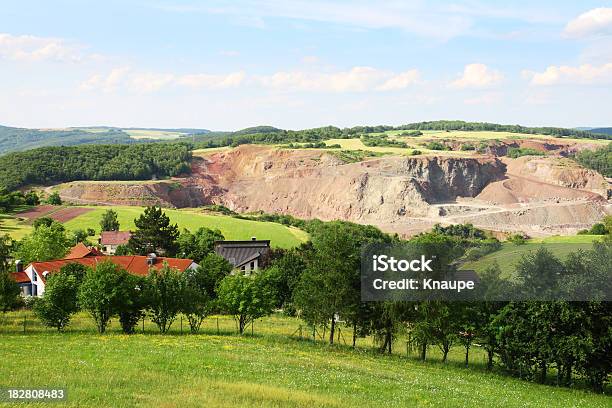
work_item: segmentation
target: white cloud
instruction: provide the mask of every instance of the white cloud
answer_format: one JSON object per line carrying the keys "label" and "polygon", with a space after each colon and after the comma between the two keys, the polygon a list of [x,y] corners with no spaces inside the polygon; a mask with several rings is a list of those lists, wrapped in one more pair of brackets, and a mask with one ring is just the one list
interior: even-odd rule
{"label": "white cloud", "polygon": [[256,78],[259,83],[265,87],[287,91],[326,92],[364,92],[373,90],[388,91],[402,89],[417,82],[419,75],[417,70],[411,70],[398,74],[387,71],[365,66],[357,66],[346,71],[328,72],[294,71],[282,71],[266,76],[260,76]]}
{"label": "white cloud", "polygon": [[295,91],[350,92],[362,92],[370,89],[386,77],[386,73],[371,67],[353,67],[351,70],[331,73],[294,71],[286,72],[278,72],[268,76],[262,76],[258,78],[260,83],[266,87],[284,90]]}
{"label": "white cloud", "polygon": [[126,76],[129,71],[129,67],[120,67],[114,69],[106,76],[99,74],[92,75],[92,76],[80,84],[80,90],[85,91],[89,91],[97,89],[100,89],[105,92],[111,92],[117,89]]}
{"label": "white cloud", "polygon": [[29,35],[13,35],[6,33],[0,33],[0,58],[19,61],[46,61],[44,60],[78,62],[83,58],[77,46],[69,43],[64,40],[56,38],[40,37]]}
{"label": "white cloud", "polygon": [[465,66],[464,71],[461,77],[450,83],[451,87],[463,89],[464,88],[485,88],[496,84],[503,80],[503,75],[498,71],[492,69],[481,63],[473,63]]}
{"label": "white cloud", "polygon": [[580,38],[601,35],[612,34],[612,8],[595,8],[584,13],[569,22],[566,26],[564,32],[565,36],[573,38]]}
{"label": "white cloud", "polygon": [[381,85],[376,88],[382,91],[387,91],[398,90],[406,88],[417,83],[418,83],[420,76],[419,71],[415,69],[411,69],[413,70],[406,71],[392,77],[387,80]]}
{"label": "white cloud", "polygon": [[176,82],[180,85],[196,88],[219,89],[237,87],[242,83],[246,76],[244,72],[240,71],[241,72],[236,72],[225,75],[201,74],[195,74],[185,75],[178,77]]}
{"label": "white cloud", "polygon": [[531,79],[530,84],[540,86],[564,84],[607,84],[612,82],[612,63],[608,63],[599,66],[595,66],[590,64],[585,64],[578,66],[548,66],[544,72],[523,71],[523,77]]}
{"label": "white cloud", "polygon": [[100,90],[107,93],[115,91],[121,88],[136,92],[142,92],[147,93],[157,91],[167,86],[184,86],[189,88],[218,89],[230,88],[239,86],[244,80],[246,76],[243,71],[226,74],[207,74],[203,73],[182,75],[178,75],[170,73],[146,72],[134,72],[125,66],[111,70],[109,74],[94,74],[86,80],[81,83],[79,89],[82,91],[87,91]]}

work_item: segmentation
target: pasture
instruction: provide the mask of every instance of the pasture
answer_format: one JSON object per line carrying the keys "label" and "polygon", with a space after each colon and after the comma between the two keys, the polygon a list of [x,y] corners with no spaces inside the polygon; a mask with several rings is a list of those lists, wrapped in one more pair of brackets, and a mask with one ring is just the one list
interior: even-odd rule
{"label": "pasture", "polygon": [[[181,230],[185,228],[193,232],[201,227],[221,230],[227,240],[247,240],[254,236],[260,239],[270,239],[272,247],[289,248],[294,247],[308,239],[307,233],[299,229],[282,225],[277,223],[256,221],[239,219],[228,216],[204,213],[195,209],[184,210],[170,209],[164,209],[172,223],[176,223]],[[93,228],[98,234],[100,229],[99,223],[103,213],[110,208],[114,209],[118,214],[121,230],[135,230],[134,219],[144,212],[144,207],[120,206],[100,207],[88,207],[93,209],[63,224],[70,230]]]}
{"label": "pasture", "polygon": [[528,241],[522,245],[518,245],[508,242],[502,243],[502,248],[475,261],[467,262],[462,265],[461,269],[471,269],[480,273],[496,263],[499,265],[502,272],[502,277],[507,278],[514,278],[516,264],[520,261],[522,257],[530,252],[535,252],[542,246],[551,252],[561,260],[565,260],[569,253],[579,250],[588,250],[592,248],[593,240],[602,236],[584,235],[577,235],[575,236],[556,236],[539,239],[533,239]]}
{"label": "pasture", "polygon": [[[474,406],[537,407],[550,406],[609,407],[611,397],[578,390],[541,385],[508,377],[497,371],[486,373],[480,360],[484,357],[476,346],[472,351],[472,368],[462,367],[462,348],[452,348],[448,364],[439,363],[439,355],[431,347],[431,359],[425,363],[418,361],[415,354],[408,355],[398,339],[394,355],[381,355],[373,349],[371,339],[359,339],[355,350],[341,341],[339,345],[329,346],[318,337],[315,342],[296,333],[301,323],[298,319],[277,315],[255,321],[253,335],[237,336],[233,320],[225,316],[207,318],[199,335],[188,334],[185,325],[180,332],[180,320],[175,321],[170,334],[160,336],[148,321],[143,334],[121,335],[117,322],[113,322],[108,333],[98,336],[87,314],[79,313],[64,333],[42,328],[29,312],[9,312],[0,323],[0,343],[3,353],[0,363],[1,385],[11,387],[66,387],[67,401],[54,406],[87,407],[111,406],[116,407],[151,406],[178,407],[253,407],[379,407],[435,406],[456,407]],[[25,316],[26,332],[22,327]]]}
{"label": "pasture", "polygon": [[[270,239],[272,247],[287,248],[295,247],[308,239],[308,234],[298,228],[285,226],[277,223],[239,219],[228,216],[205,213],[201,210],[193,209],[180,210],[176,209],[164,209],[172,223],[176,223],[181,231],[185,228],[193,232],[201,227],[221,230],[227,240],[247,240],[254,236],[260,239]],[[9,235],[14,239],[20,239],[33,230],[31,225],[34,219],[41,216],[49,216],[64,224],[68,231],[91,228],[100,233],[100,227],[99,223],[103,213],[108,209],[112,208],[117,212],[120,225],[122,230],[135,230],[134,219],[144,212],[144,207],[128,206],[41,206],[44,211],[29,210],[25,215],[34,215],[30,218],[21,218],[19,214],[0,214],[0,233]]]}

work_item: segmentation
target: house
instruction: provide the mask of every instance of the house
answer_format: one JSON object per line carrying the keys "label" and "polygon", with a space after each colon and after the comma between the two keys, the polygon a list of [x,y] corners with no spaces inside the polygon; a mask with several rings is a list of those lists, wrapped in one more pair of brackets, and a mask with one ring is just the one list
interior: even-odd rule
{"label": "house", "polygon": [[102,248],[102,252],[106,255],[115,255],[118,245],[126,245],[130,239],[133,234],[129,231],[103,231],[100,236],[99,243]]}
{"label": "house", "polygon": [[[104,261],[110,261],[114,263],[132,274],[140,276],[146,276],[150,268],[159,269],[166,263],[171,267],[183,272],[187,270],[195,270],[198,266],[193,260],[164,257],[159,257],[154,254],[143,256],[136,255],[122,256],[108,256],[100,254],[95,249],[87,248],[83,244],[79,244],[72,249],[67,257],[62,259],[39,262],[32,262],[24,268],[21,261],[16,261],[16,271],[11,274],[13,278],[20,286],[23,296],[40,296],[44,295],[46,280],[48,276],[58,272],[64,266],[71,263],[78,263],[90,267],[94,266]],[[90,251],[85,253],[81,245]],[[75,257],[79,254],[83,255],[80,257]]]}
{"label": "house", "polygon": [[258,240],[253,236],[251,240],[239,241],[216,241],[214,244],[214,249],[216,253],[224,258],[233,265],[235,269],[240,270],[248,275],[252,272],[264,267],[268,265],[270,253],[270,240]]}

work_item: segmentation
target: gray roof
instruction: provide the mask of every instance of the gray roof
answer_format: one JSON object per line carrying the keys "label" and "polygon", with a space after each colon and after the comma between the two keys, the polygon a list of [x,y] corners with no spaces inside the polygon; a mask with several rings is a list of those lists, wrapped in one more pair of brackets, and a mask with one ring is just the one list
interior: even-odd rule
{"label": "gray roof", "polygon": [[217,254],[223,257],[231,263],[234,267],[238,268],[247,263],[259,258],[264,255],[267,255],[270,249],[270,240],[250,240],[248,241],[216,241],[214,247]]}

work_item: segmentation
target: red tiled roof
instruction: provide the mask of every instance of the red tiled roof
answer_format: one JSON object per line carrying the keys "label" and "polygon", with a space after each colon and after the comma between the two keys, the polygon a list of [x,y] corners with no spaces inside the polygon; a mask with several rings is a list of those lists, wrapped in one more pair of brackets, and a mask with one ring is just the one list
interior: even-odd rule
{"label": "red tiled roof", "polygon": [[157,269],[161,268],[166,261],[171,268],[177,269],[182,272],[186,270],[193,262],[191,259],[185,259],[161,257],[157,257],[154,265],[150,266],[148,265],[146,256],[92,256],[75,259],[65,259],[40,262],[34,262],[30,264],[44,281],[46,280],[43,274],[46,270],[51,274],[58,272],[64,265],[71,263],[78,263],[87,266],[94,266],[103,261],[109,260],[122,268],[135,275],[143,276],[147,275],[150,267]]}
{"label": "red tiled roof", "polygon": [[101,234],[100,243],[103,245],[124,245],[128,242],[131,237],[132,233],[129,231],[103,231]]}
{"label": "red tiled roof", "polygon": [[24,272],[14,272],[10,274],[13,279],[18,283],[30,283],[31,281],[27,274]]}
{"label": "red tiled roof", "polygon": [[90,256],[101,255],[103,254],[94,248],[89,248],[82,243],[79,243],[71,249],[67,256],[63,259],[76,259],[85,257]]}

